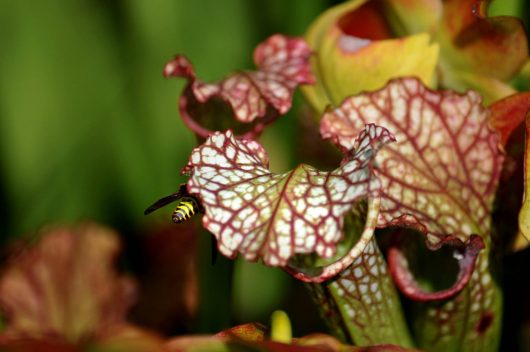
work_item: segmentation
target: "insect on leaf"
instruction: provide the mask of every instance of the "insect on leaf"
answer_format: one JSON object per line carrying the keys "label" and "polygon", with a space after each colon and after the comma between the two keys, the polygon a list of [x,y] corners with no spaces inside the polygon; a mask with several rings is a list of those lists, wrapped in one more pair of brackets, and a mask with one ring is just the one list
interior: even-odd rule
{"label": "insect on leaf", "polygon": [[187,221],[192,218],[195,214],[204,212],[203,211],[202,207],[196,198],[188,194],[186,184],[181,184],[178,191],[171,194],[160,199],[150,206],[144,211],[144,215],[147,215],[160,208],[171,203],[176,203],[172,218],[173,222],[178,224]]}
{"label": "insect on leaf", "polygon": [[[209,137],[205,143],[194,150],[186,167],[183,172],[192,174],[187,184],[189,193],[198,197],[205,209],[203,224],[217,238],[220,253],[233,258],[239,251],[248,261],[262,258],[268,266],[285,266],[293,255],[315,253],[322,257],[331,258],[336,252],[336,245],[343,237],[343,217],[349,212],[356,201],[372,197],[373,211],[368,215],[366,237],[371,238],[377,214],[379,182],[373,175],[373,158],[380,147],[394,139],[386,129],[371,124],[365,127],[359,135],[354,150],[344,161],[342,166],[330,172],[322,171],[303,164],[284,174],[273,174],[266,166],[265,151],[256,141],[236,140],[232,132],[216,133]],[[338,267],[331,271],[324,271],[322,278],[335,274]]]}

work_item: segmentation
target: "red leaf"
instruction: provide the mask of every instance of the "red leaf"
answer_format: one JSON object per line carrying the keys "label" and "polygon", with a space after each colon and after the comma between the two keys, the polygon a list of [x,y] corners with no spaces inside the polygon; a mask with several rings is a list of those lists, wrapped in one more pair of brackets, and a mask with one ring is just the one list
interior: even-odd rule
{"label": "red leaf", "polygon": [[[515,251],[525,249],[530,243],[530,236],[528,209],[528,199],[527,195],[530,190],[528,179],[529,168],[528,167],[529,149],[528,137],[529,133],[528,125],[524,126],[523,122],[530,112],[530,92],[522,92],[510,96],[488,106],[491,113],[490,124],[500,135],[501,147],[505,149],[508,155],[501,183],[496,202],[503,205],[497,208],[499,220],[496,224],[501,238],[508,243],[510,249]],[[524,138],[523,133],[513,133],[517,130],[521,130],[526,128],[527,141],[525,150],[520,149]],[[519,217],[519,230],[511,228],[512,224],[517,223],[517,219],[513,219],[520,209],[521,211]],[[525,195],[521,208],[521,194]],[[523,163],[523,152],[525,162]],[[524,179],[524,190],[522,185]]]}
{"label": "red leaf", "polygon": [[260,341],[264,339],[267,329],[265,326],[258,323],[249,323],[236,326],[220,332],[213,336],[222,337],[234,337],[248,341]]}
{"label": "red leaf", "polygon": [[[165,65],[164,76],[169,77],[183,77],[188,79],[188,84],[179,102],[181,116],[187,125],[195,132],[205,139],[212,131],[197,122],[197,116],[190,115],[191,105],[198,104],[205,104],[213,98],[217,97],[229,104],[233,111],[234,117],[242,123],[250,123],[257,119],[262,119],[260,123],[254,126],[247,136],[258,136],[265,124],[269,123],[277,117],[284,114],[290,109],[294,90],[299,84],[312,84],[314,79],[310,71],[309,60],[311,53],[309,46],[300,38],[290,38],[280,35],[273,35],[257,47],[254,53],[254,61],[259,70],[255,71],[243,71],[237,72],[216,83],[205,83],[197,79],[191,63],[183,56],[179,55]],[[272,116],[268,116],[269,105],[273,110]]]}
{"label": "red leaf", "polygon": [[491,113],[491,116],[489,120],[492,127],[500,133],[500,142],[503,147],[506,145],[513,131],[521,124],[522,124],[526,115],[530,110],[530,92],[522,92],[510,96],[495,102],[488,107]]}
{"label": "red leaf", "polygon": [[95,225],[88,225],[74,229],[62,228],[45,233],[38,246],[29,249],[13,259],[0,280],[0,303],[7,313],[7,333],[16,336],[40,337],[45,336],[61,336],[71,342],[76,342],[105,330],[109,326],[124,323],[125,315],[134,298],[134,285],[130,279],[117,274],[112,267],[114,259],[120,247],[117,237],[113,232]]}
{"label": "red leaf", "polygon": [[[355,150],[350,153],[340,168],[330,172],[323,172],[303,164],[291,171],[280,175],[273,174],[267,169],[263,158],[264,152],[257,142],[235,139],[231,131],[212,134],[205,143],[193,151],[188,164],[182,172],[192,174],[187,185],[189,193],[197,195],[205,209],[203,225],[216,236],[221,253],[232,258],[240,251],[247,260],[256,260],[261,256],[268,266],[285,266],[290,258],[297,253],[306,254],[314,252],[323,257],[329,258],[335,254],[337,242],[342,239],[343,216],[348,213],[356,201],[376,194],[380,184],[372,175],[372,160],[378,148],[394,139],[386,130],[370,124],[360,133]],[[336,274],[360,253],[372,235],[379,204],[376,196],[369,212],[364,236],[358,246],[354,246],[347,256],[322,270],[317,280],[323,280]],[[314,280],[302,272],[298,278],[305,280]]]}

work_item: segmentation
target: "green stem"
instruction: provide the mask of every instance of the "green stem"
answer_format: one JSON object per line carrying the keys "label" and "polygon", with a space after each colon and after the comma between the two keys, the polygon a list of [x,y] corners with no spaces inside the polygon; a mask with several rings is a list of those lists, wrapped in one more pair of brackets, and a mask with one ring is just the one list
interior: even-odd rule
{"label": "green stem", "polygon": [[[360,346],[365,346],[381,344],[395,344],[410,348],[413,345],[396,290],[384,259],[373,237],[363,252],[350,266],[334,279],[319,285],[310,285],[318,305],[324,318],[337,337]],[[364,226],[359,220],[349,230],[358,235]]]}

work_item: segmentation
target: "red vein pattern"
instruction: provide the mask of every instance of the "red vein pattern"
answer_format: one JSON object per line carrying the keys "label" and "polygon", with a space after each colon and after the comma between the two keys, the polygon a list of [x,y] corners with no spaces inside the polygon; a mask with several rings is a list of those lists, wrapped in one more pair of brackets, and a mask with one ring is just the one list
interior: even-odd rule
{"label": "red vein pattern", "polygon": [[[263,150],[255,141],[236,140],[230,130],[224,133],[217,132],[209,137],[206,142],[193,150],[188,164],[183,171],[191,175],[187,185],[189,192],[199,197],[205,209],[202,225],[216,236],[220,252],[229,257],[234,257],[239,251],[248,260],[257,260],[260,256],[269,266],[285,266],[293,254],[305,254],[315,252],[320,256],[330,258],[336,253],[336,245],[343,237],[342,228],[345,214],[349,212],[356,201],[376,195],[379,189],[379,181],[373,176],[372,162],[376,152],[385,144],[394,140],[387,130],[371,124],[366,126],[357,139],[355,151],[338,169],[328,172],[320,171],[303,164],[284,174],[273,174],[266,167],[256,150]],[[373,221],[372,232],[377,222]]]}
{"label": "red vein pattern", "polygon": [[391,81],[384,89],[347,99],[339,108],[326,112],[321,123],[321,134],[347,151],[353,146],[355,136],[368,122],[387,127],[395,136],[398,141],[378,153],[376,174],[382,179],[382,200],[380,218],[380,226],[399,225],[408,225],[429,233],[427,239],[430,246],[435,248],[447,234],[453,234],[464,241],[473,233],[489,236],[491,203],[497,185],[503,158],[498,148],[498,137],[487,126],[487,111],[482,107],[480,95],[471,91],[463,95],[450,91],[434,92],[423,86],[420,81],[411,78]]}
{"label": "red vein pattern", "polygon": [[[279,115],[283,115],[291,108],[293,92],[298,85],[315,83],[310,69],[309,60],[312,51],[302,38],[291,38],[278,34],[270,37],[256,48],[254,52],[254,61],[258,71],[239,71],[218,82],[212,83],[206,83],[197,79],[192,65],[186,57],[178,55],[166,64],[163,73],[165,77],[182,77],[188,79],[188,85],[186,89],[190,89],[198,104],[203,104],[215,97],[219,97],[230,105],[237,120],[244,123],[249,123],[258,118],[264,118],[270,105]],[[207,132],[188,118],[186,94],[182,94],[180,103],[181,114],[188,126],[205,137]]]}
{"label": "red vein pattern", "polygon": [[[504,158],[498,148],[498,137],[487,125],[487,111],[482,107],[480,95],[472,91],[462,94],[446,91],[435,92],[426,88],[415,78],[392,80],[386,87],[378,91],[347,99],[340,108],[328,111],[321,122],[321,134],[346,150],[351,147],[355,133],[366,123],[375,123],[385,127],[395,134],[397,142],[382,150],[376,159],[378,166],[375,171],[382,183],[380,223],[381,227],[392,225],[412,226],[425,233],[429,247],[435,249],[447,242],[448,233],[464,242],[473,234],[480,235],[486,247],[477,257],[474,271],[467,286],[459,293],[454,291],[450,300],[422,307],[424,322],[417,325],[417,334],[421,346],[427,346],[434,351],[450,350],[472,345],[479,349],[488,347],[495,349],[498,342],[499,315],[501,298],[489,265],[489,252],[492,202]],[[477,330],[486,315],[493,322],[485,329]],[[415,300],[418,293],[404,290],[405,294]],[[461,273],[458,277],[463,280],[470,277]],[[466,256],[459,255],[456,260],[465,260]],[[401,280],[398,274],[394,279]],[[402,266],[399,270],[408,270]]]}
{"label": "red vein pattern", "polygon": [[[342,333],[347,332],[355,345],[366,346],[378,343],[396,343],[403,346],[408,346],[412,344],[401,309],[399,299],[386,264],[374,238],[373,237],[361,255],[346,269],[338,276],[325,285],[314,285],[310,286],[316,297],[317,304],[324,315],[326,321],[330,320],[334,324],[333,329]],[[339,316],[341,321],[336,321]]]}

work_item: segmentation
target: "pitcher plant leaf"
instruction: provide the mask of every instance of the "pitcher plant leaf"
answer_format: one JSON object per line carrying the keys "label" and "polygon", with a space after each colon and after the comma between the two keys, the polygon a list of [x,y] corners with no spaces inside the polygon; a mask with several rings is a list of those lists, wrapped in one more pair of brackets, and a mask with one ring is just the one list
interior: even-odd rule
{"label": "pitcher plant leaf", "polygon": [[[217,239],[220,252],[229,257],[233,257],[239,252],[248,260],[254,261],[261,257],[269,266],[285,266],[293,255],[315,253],[324,258],[331,258],[335,253],[337,244],[343,237],[343,218],[359,200],[378,196],[379,182],[373,175],[372,162],[377,151],[387,143],[393,141],[393,137],[386,129],[370,124],[361,130],[352,151],[339,168],[329,172],[321,171],[303,164],[288,172],[274,175],[267,167],[262,153],[255,150],[263,150],[256,141],[237,140],[231,131],[211,135],[204,144],[193,150],[188,164],[182,172],[191,175],[187,185],[189,193],[197,196],[206,210],[202,223]],[[373,226],[368,226],[367,237],[371,237],[377,216],[375,209],[368,217],[372,217]],[[373,200],[374,210],[379,201]],[[333,267],[333,274],[337,273],[337,267]]]}
{"label": "pitcher plant leaf", "polygon": [[[216,112],[200,106],[219,99],[230,106],[233,116],[237,121],[246,124],[256,123],[250,127],[249,136],[257,136],[266,125],[279,116],[284,114],[291,108],[293,93],[297,86],[301,84],[312,84],[314,79],[309,66],[310,48],[301,38],[292,38],[277,34],[270,37],[256,48],[254,52],[254,62],[257,67],[257,71],[238,71],[217,82],[207,83],[197,79],[195,71],[189,60],[182,55],[178,55],[166,64],[163,73],[165,77],[182,77],[187,79],[188,83],[179,101],[179,105],[181,116],[186,124],[196,133],[205,138],[213,131],[210,127],[201,125],[202,116]],[[218,120],[223,116],[216,116]]]}

